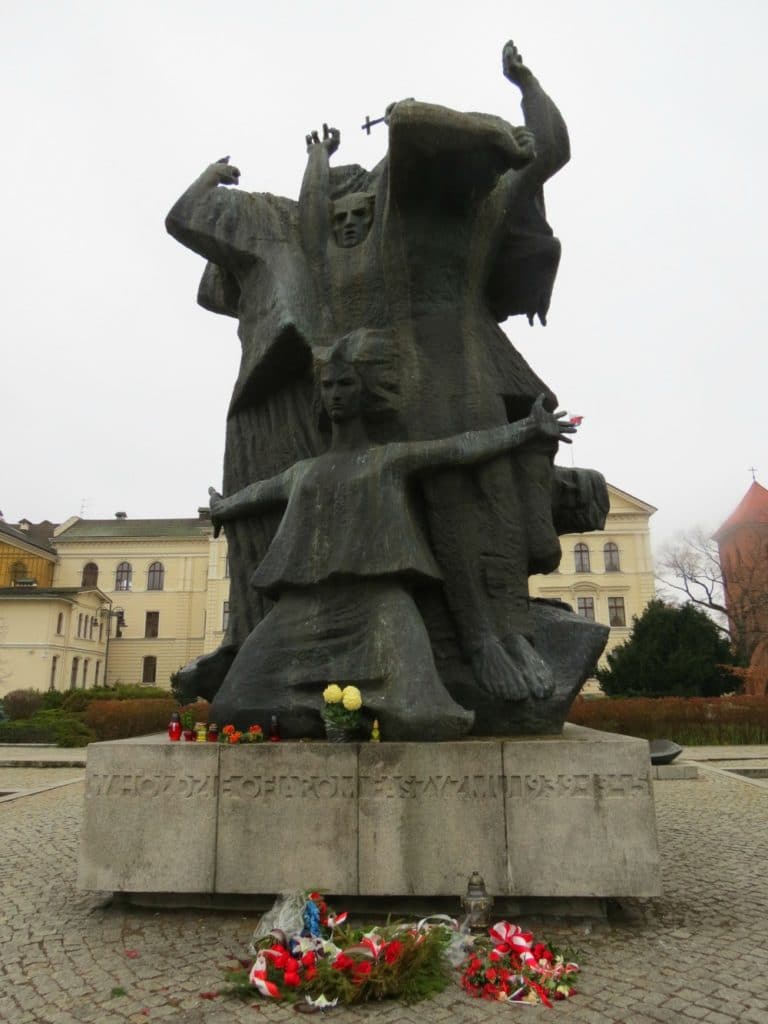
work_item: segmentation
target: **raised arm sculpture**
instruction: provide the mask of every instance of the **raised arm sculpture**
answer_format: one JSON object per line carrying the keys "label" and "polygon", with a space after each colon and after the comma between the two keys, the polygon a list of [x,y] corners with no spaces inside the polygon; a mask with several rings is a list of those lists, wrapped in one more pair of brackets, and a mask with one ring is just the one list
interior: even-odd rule
{"label": "raised arm sculpture", "polygon": [[[322,452],[323,442],[313,410],[312,363],[336,338],[358,329],[385,330],[399,350],[398,417],[371,417],[367,427],[374,442],[429,441],[525,419],[542,393],[545,409],[554,410],[557,401],[500,329],[497,323],[517,313],[545,320],[561,249],[544,216],[542,186],[569,158],[568,136],[562,117],[510,41],[503,49],[503,73],[521,92],[526,126],[515,128],[502,119],[409,100],[388,107],[389,151],[370,173],[359,166],[330,166],[341,137],[334,127],[307,135],[307,165],[298,201],[238,190],[239,172],[226,159],[210,166],[176,203],[166,219],[169,232],[208,260],[198,297],[204,307],[239,318],[242,360],[227,420],[224,491],[228,496]],[[504,452],[469,467],[448,465],[417,478],[416,505],[444,584],[415,594],[445,684],[459,704],[476,710],[483,727],[510,731],[531,700],[542,708],[558,684],[552,661],[536,642],[537,610],[529,601],[527,575],[557,568],[560,552],[552,508],[558,494],[595,496],[588,513],[570,508],[556,516],[561,531],[571,521],[601,526],[599,510],[607,505],[599,476],[558,487],[553,462],[557,439],[543,435],[513,453]],[[245,510],[227,523],[231,570],[231,633],[224,651],[197,666],[202,682],[207,665],[212,693],[242,643],[269,609],[269,598],[247,584],[264,558],[281,521],[279,510]]]}

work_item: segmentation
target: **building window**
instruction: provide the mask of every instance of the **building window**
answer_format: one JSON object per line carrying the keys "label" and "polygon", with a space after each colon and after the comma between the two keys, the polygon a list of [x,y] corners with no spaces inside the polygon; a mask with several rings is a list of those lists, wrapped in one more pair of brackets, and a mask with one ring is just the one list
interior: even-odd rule
{"label": "building window", "polygon": [[222,608],[222,629],[225,633],[227,631],[229,623],[230,607],[230,601],[224,601]]}
{"label": "building window", "polygon": [[147,611],[145,619],[145,638],[157,638],[159,634],[159,611]]}
{"label": "building window", "polygon": [[83,665],[82,682],[82,688],[85,689],[87,685],[87,680],[89,665],[89,659],[84,659]]}
{"label": "building window", "polygon": [[590,555],[588,546],[583,543],[577,543],[574,548],[575,570],[578,573],[588,573],[591,571],[590,566]]}
{"label": "building window", "polygon": [[57,672],[58,662],[58,656],[52,656],[51,669],[49,684],[49,689],[54,691]]}
{"label": "building window", "polygon": [[132,573],[132,568],[129,562],[122,562],[117,566],[115,580],[115,590],[120,591],[127,591],[131,589]]}
{"label": "building window", "polygon": [[614,627],[626,627],[626,622],[625,605],[623,597],[608,597],[609,626]]}
{"label": "building window", "polygon": [[609,542],[604,545],[604,564],[606,572],[620,572],[619,548],[614,542]]}
{"label": "building window", "polygon": [[577,597],[577,611],[579,615],[591,621],[595,621],[594,598],[590,596],[591,597]]}
{"label": "building window", "polygon": [[79,613],[78,618],[76,635],[79,639],[81,637],[83,620],[83,615]]}
{"label": "building window", "polygon": [[157,660],[155,656],[147,656],[143,659],[142,682],[148,684],[155,683],[156,679]]}
{"label": "building window", "polygon": [[98,642],[101,643],[103,642],[103,632],[104,624],[100,620],[99,625],[99,629]]}
{"label": "building window", "polygon": [[95,666],[94,687],[98,687],[99,685],[100,669],[101,665],[100,661],[97,661]]}
{"label": "building window", "polygon": [[160,591],[164,589],[164,567],[161,562],[157,561],[151,564],[148,571],[147,590],[153,590]]}
{"label": "building window", "polygon": [[56,631],[57,635],[62,635],[63,633],[64,615],[63,611],[58,613]]}
{"label": "building window", "polygon": [[70,689],[74,690],[76,688],[78,671],[79,669],[79,658],[74,656],[72,663],[70,683]]}
{"label": "building window", "polygon": [[89,562],[83,567],[81,586],[84,588],[93,588],[97,586],[98,580],[98,574],[99,572],[97,563]]}
{"label": "building window", "polygon": [[224,577],[229,579],[230,575],[230,566],[229,553],[225,557]]}
{"label": "building window", "polygon": [[26,564],[22,561],[15,561],[11,567],[11,582],[14,586],[19,584],[28,577]]}

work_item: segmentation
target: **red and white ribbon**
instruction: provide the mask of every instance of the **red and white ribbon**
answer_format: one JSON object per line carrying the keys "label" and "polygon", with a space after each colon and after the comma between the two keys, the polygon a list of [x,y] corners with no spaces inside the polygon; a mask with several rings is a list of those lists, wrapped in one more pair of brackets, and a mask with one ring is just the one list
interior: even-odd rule
{"label": "red and white ribbon", "polygon": [[261,995],[272,998],[280,998],[280,993],[277,985],[267,979],[267,954],[272,951],[262,951],[256,958],[249,974],[249,983],[254,986]]}

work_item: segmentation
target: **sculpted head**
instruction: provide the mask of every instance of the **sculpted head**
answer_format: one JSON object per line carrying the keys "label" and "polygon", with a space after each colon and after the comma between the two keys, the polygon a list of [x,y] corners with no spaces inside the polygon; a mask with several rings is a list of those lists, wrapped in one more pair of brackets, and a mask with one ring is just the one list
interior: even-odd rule
{"label": "sculpted head", "polygon": [[339,360],[327,363],[320,372],[319,382],[322,406],[332,423],[342,422],[360,417],[361,411],[363,386],[361,378],[352,364]]}
{"label": "sculpted head", "polygon": [[366,420],[390,418],[399,408],[400,385],[396,342],[391,332],[383,329],[359,329],[344,336],[316,355],[315,368],[320,411],[333,423],[360,416]]}
{"label": "sculpted head", "polygon": [[332,204],[332,227],[335,240],[340,247],[347,248],[357,246],[368,236],[373,220],[375,194],[359,192],[350,194],[335,200]]}

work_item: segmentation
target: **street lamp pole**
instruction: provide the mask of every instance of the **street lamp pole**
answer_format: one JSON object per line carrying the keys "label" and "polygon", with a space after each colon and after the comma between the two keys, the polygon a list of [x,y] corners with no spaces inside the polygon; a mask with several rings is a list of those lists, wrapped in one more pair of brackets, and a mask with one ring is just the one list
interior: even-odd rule
{"label": "street lamp pole", "polygon": [[124,610],[122,607],[110,608],[101,608],[100,614],[102,618],[106,618],[106,639],[105,650],[104,673],[104,679],[103,686],[108,687],[108,667],[109,651],[111,631],[111,622],[112,618],[117,618],[117,630],[126,625],[124,617]]}

